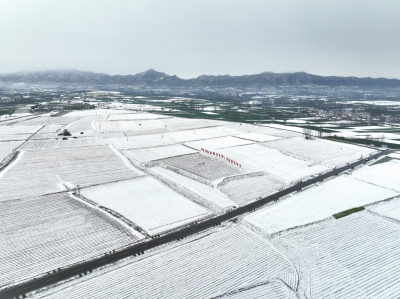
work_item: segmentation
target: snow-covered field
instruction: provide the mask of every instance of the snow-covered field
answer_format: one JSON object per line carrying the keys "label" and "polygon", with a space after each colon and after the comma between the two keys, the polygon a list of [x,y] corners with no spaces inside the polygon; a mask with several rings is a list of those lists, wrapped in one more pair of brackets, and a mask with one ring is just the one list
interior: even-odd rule
{"label": "snow-covered field", "polygon": [[285,284],[281,280],[277,280],[272,282],[260,285],[255,286],[251,286],[250,288],[238,291],[220,298],[235,299],[264,299],[268,298],[275,299],[294,299],[298,298],[292,289],[291,289]]}
{"label": "snow-covered field", "polygon": [[200,154],[190,154],[192,155],[187,155],[164,159],[156,162],[160,165],[165,165],[174,167],[185,171],[200,177],[212,181],[221,178],[238,174],[240,174],[240,168],[236,166],[232,166],[222,160],[219,160],[212,158],[207,157]]}
{"label": "snow-covered field", "polygon": [[64,127],[69,130],[73,135],[78,135],[82,132],[86,135],[93,135],[97,133],[97,131],[96,131],[93,123],[97,121],[103,121],[109,116],[103,116],[105,115],[99,116],[95,115],[93,116],[88,116],[82,117],[68,124],[68,125]]}
{"label": "snow-covered field", "polygon": [[9,135],[28,134],[32,134],[39,130],[42,127],[40,126],[36,126],[16,125],[9,125],[7,126],[0,126],[0,135]]}
{"label": "snow-covered field", "polygon": [[135,160],[141,163],[156,160],[172,157],[197,153],[197,151],[183,145],[178,144],[176,145],[164,146],[148,148],[138,149],[132,149],[123,151],[126,156]]}
{"label": "snow-covered field", "polygon": [[100,146],[98,147],[82,147],[51,149],[47,149],[32,151],[22,151],[19,158],[7,169],[0,173],[0,201],[16,198],[46,194],[66,190],[66,187],[73,188],[77,185],[85,186],[132,178],[139,175],[139,171],[135,172],[130,168],[126,166],[124,161],[107,146]]}
{"label": "snow-covered field", "polygon": [[308,140],[300,137],[294,138],[284,139],[265,143],[266,146],[276,149],[287,155],[326,166],[331,167],[341,166],[349,162],[353,162],[360,159],[361,155],[364,158],[375,151],[367,148],[344,143],[340,143],[327,140],[315,139],[317,140]]}
{"label": "snow-covered field", "polygon": [[114,265],[81,278],[36,294],[33,298],[147,298],[202,298],[210,298],[241,290],[249,286],[263,284],[283,276],[292,276],[294,284],[292,288],[297,288],[297,273],[290,262],[266,241],[244,228],[237,226],[223,229],[191,238],[192,242],[186,242],[181,245],[176,244],[148,256],[144,255],[141,260],[136,261],[132,259],[128,262]]}
{"label": "snow-covered field", "polygon": [[263,126],[267,126],[269,127],[278,129],[283,130],[291,131],[299,133],[303,133],[303,128],[292,126],[288,126],[280,124],[267,124]]}
{"label": "snow-covered field", "polygon": [[259,142],[263,142],[275,140],[280,139],[280,137],[273,136],[269,135],[262,134],[252,132],[254,133],[243,133],[239,135],[235,136],[236,137],[248,140]]}
{"label": "snow-covered field", "polygon": [[99,204],[100,205],[113,210],[139,226],[151,235],[156,235],[161,233],[201,219],[207,216],[211,215],[210,211],[200,206],[172,190],[165,185],[150,177],[143,177],[130,180],[126,180],[118,182],[85,188],[81,189],[81,195],[86,198]]}
{"label": "snow-covered field", "polygon": [[20,121],[18,125],[28,126],[59,125],[66,125],[78,119],[80,117],[72,112],[61,116],[56,117],[52,117],[51,118],[49,114],[45,115],[42,115],[38,117]]}
{"label": "snow-covered field", "polygon": [[400,160],[391,160],[391,161],[362,168],[354,172],[354,177],[360,180],[395,190],[400,192]]}
{"label": "snow-covered field", "polygon": [[58,131],[59,130],[64,127],[63,125],[59,125],[55,124],[56,125],[51,124],[50,125],[46,125],[41,128],[37,133],[43,134],[46,133],[54,133]]}
{"label": "snow-covered field", "polygon": [[231,207],[235,205],[235,203],[222,193],[218,190],[210,186],[186,177],[175,172],[161,167],[151,167],[151,172],[162,180],[167,182],[167,184],[175,186],[180,192],[184,194],[188,192],[195,194],[196,199],[203,203],[203,205],[215,210],[214,206],[221,208],[226,208]]}
{"label": "snow-covered field", "polygon": [[185,143],[186,146],[199,150],[202,148],[210,150],[214,150],[229,147],[239,146],[248,144],[252,144],[254,142],[247,140],[229,136],[226,137],[224,137],[208,139],[197,141],[189,142]]}
{"label": "snow-covered field", "polygon": [[55,195],[9,201],[0,203],[0,288],[65,266],[101,255],[108,251],[120,248],[133,242],[138,239],[121,225],[115,222],[102,212],[93,209],[64,193]]}
{"label": "snow-covered field", "polygon": [[360,212],[337,220],[328,221],[301,229],[281,238],[283,244],[287,243],[299,254],[307,274],[303,278],[308,281],[307,293],[309,298],[325,298],[345,299],[352,298],[400,298],[400,275],[400,261],[398,257],[400,253],[400,224],[388,221],[367,212]]}
{"label": "snow-covered field", "polygon": [[399,197],[394,199],[375,204],[368,206],[367,209],[378,214],[382,215],[382,216],[394,219],[398,221],[400,221],[400,199]]}
{"label": "snow-covered field", "polygon": [[[227,210],[271,194],[314,175],[370,155],[373,149],[323,140],[305,140],[300,132],[289,131],[283,124],[273,127],[204,119],[188,119],[122,110],[128,108],[145,110],[162,108],[146,105],[113,103],[109,106],[119,108],[78,111],[53,117],[48,114],[13,120],[13,125],[0,125],[0,161],[17,147],[21,151],[16,159],[0,172],[0,287],[87,259],[135,242],[144,235],[153,237],[223,213]],[[399,298],[400,242],[400,160],[391,161],[371,166],[363,165],[354,170],[283,198],[260,209],[179,241],[170,243],[97,270],[92,273],[29,296],[36,298],[288,298]],[[332,215],[358,206],[365,206],[366,210],[337,220]],[[201,148],[215,151],[241,164],[237,166],[222,158],[201,152]],[[66,127],[74,135],[65,140],[58,134]],[[80,187],[80,199],[62,191],[74,189]]]}
{"label": "snow-covered field", "polygon": [[240,133],[240,131],[228,128],[222,127],[215,127],[211,128],[204,128],[193,130],[187,130],[152,134],[144,135],[133,136],[117,138],[109,138],[110,142],[113,143],[116,148],[121,149],[127,149],[153,147],[165,145],[170,145],[192,141],[196,140],[200,140],[225,136],[228,136]]}
{"label": "snow-covered field", "polygon": [[172,118],[167,118],[162,120],[166,127],[173,131],[188,130],[204,128],[210,127],[217,126],[225,125],[226,122],[213,120],[197,119],[193,119],[174,117]]}
{"label": "snow-covered field", "polygon": [[110,132],[119,131],[138,131],[151,130],[158,129],[167,127],[161,120],[155,119],[153,120],[142,120],[120,121],[96,121],[93,123],[96,130],[101,132],[105,132],[112,131]]}
{"label": "snow-covered field", "polygon": [[24,141],[2,141],[4,142],[0,142],[0,163],[11,154],[13,150],[20,146]]}
{"label": "snow-covered field", "polygon": [[278,192],[279,188],[284,187],[285,183],[281,181],[277,178],[272,175],[262,175],[254,176],[244,175],[236,177],[225,179],[217,187],[231,198],[234,202],[242,204],[256,199],[261,196],[264,197],[268,195],[273,193]]}
{"label": "snow-covered field", "polygon": [[15,135],[0,135],[0,142],[7,141],[23,141],[27,139],[31,136],[33,135],[29,134],[17,134]]}
{"label": "snow-covered field", "polygon": [[265,171],[265,172],[270,173],[287,183],[293,182],[320,172],[326,171],[328,168],[321,165],[314,165],[309,162],[285,155],[277,150],[268,148],[258,144],[241,146],[229,148],[219,149],[218,152],[236,161],[241,164],[243,170],[249,172]]}
{"label": "snow-covered field", "polygon": [[55,139],[33,140],[29,140],[23,144],[20,148],[20,150],[46,149],[49,148],[64,148],[75,147],[92,146],[96,146],[105,145],[107,140],[102,138],[94,137],[87,138],[80,138],[76,139],[72,138],[68,138],[67,140],[62,140],[61,138]]}
{"label": "snow-covered field", "polygon": [[254,125],[246,124],[236,123],[231,125],[231,127],[246,133],[256,133],[273,136],[284,138],[296,137],[300,137],[303,136],[299,133],[298,133],[291,131],[278,129],[271,127],[267,125]]}
{"label": "snow-covered field", "polygon": [[281,200],[273,205],[268,206],[245,218],[248,222],[257,227],[270,234],[322,220],[335,214],[352,208],[361,206],[396,196],[397,192],[357,180],[348,176],[344,175],[340,177],[326,182],[319,186],[315,186],[302,192],[285,199]]}
{"label": "snow-covered field", "polygon": [[117,114],[111,115],[108,117],[108,121],[112,121],[129,120],[144,120],[155,119],[170,118],[170,116],[160,115],[148,113],[137,113],[133,114],[129,113],[130,114],[127,113],[123,114]]}

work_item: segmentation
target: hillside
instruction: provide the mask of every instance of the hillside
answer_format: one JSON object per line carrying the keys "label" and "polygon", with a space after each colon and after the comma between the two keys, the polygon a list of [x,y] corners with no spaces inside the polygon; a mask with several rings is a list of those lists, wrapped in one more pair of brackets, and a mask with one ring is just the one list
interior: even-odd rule
{"label": "hillside", "polygon": [[0,74],[0,82],[17,83],[23,82],[32,84],[47,83],[76,84],[86,84],[107,85],[114,84],[131,86],[162,87],[179,87],[194,88],[217,87],[254,88],[260,88],[274,86],[292,86],[313,85],[334,87],[339,86],[373,87],[388,88],[396,88],[400,87],[400,80],[396,79],[376,78],[341,77],[333,76],[321,76],[309,74],[304,72],[286,73],[277,73],[265,72],[253,75],[233,76],[228,75],[218,76],[203,75],[196,78],[188,79],[182,79],[174,75],[170,75],[150,69],[144,72],[133,75],[112,75],[74,70],[58,71],[30,72],[25,72],[9,74]]}

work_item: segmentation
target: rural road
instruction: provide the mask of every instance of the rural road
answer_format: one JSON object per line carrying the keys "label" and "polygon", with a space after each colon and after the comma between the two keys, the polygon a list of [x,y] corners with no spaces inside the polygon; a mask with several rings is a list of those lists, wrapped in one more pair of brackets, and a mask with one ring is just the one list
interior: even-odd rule
{"label": "rural road", "polygon": [[[172,232],[155,239],[150,240],[142,243],[133,245],[121,251],[115,252],[93,260],[84,262],[69,268],[65,268],[50,274],[29,281],[0,291],[0,298],[23,298],[24,294],[50,285],[72,277],[82,275],[91,271],[96,268],[112,263],[127,257],[142,254],[147,250],[178,239],[186,236],[191,235],[236,217],[260,207],[266,204],[298,190],[329,178],[366,162],[367,160],[363,159],[328,172],[299,183],[276,193],[260,199],[256,201],[228,212],[222,215],[216,217],[193,225],[175,232]],[[367,158],[370,160],[375,159],[381,156],[388,154],[393,151],[387,150],[376,153]]]}

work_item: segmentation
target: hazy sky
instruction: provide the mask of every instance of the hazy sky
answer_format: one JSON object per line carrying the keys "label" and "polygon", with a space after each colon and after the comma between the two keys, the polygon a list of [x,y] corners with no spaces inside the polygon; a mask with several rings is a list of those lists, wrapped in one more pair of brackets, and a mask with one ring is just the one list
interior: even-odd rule
{"label": "hazy sky", "polygon": [[202,74],[230,75],[253,74],[265,71],[282,72],[304,71],[318,75],[362,76],[400,78],[400,1],[396,0],[273,0],[145,0],[141,1],[129,0],[0,0],[0,73],[23,71],[67,68],[114,74],[134,74],[151,68],[184,78],[195,77]]}

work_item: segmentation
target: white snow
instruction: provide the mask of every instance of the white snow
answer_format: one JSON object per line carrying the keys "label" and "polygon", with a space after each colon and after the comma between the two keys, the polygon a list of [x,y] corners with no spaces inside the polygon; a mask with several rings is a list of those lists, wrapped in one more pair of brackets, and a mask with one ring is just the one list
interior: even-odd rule
{"label": "white snow", "polygon": [[148,113],[141,113],[129,114],[125,113],[127,114],[121,114],[111,115],[108,119],[109,121],[128,120],[141,120],[156,119],[169,118],[170,116],[161,115]]}
{"label": "white snow", "polygon": [[51,124],[50,125],[46,125],[41,128],[38,133],[42,134],[45,133],[54,133],[61,129],[63,126],[64,125],[60,125],[54,124],[56,125]]}
{"label": "white snow", "polygon": [[237,226],[226,228],[216,232],[204,234],[191,238],[193,242],[187,242],[179,246],[164,248],[162,252],[158,251],[146,257],[146,252],[143,259],[135,258],[95,272],[78,280],[74,280],[36,294],[34,298],[140,298],[192,298],[213,298],[254,285],[264,284],[285,274],[290,273],[297,275],[291,263],[285,258],[267,242],[246,229]]}
{"label": "white snow", "polygon": [[324,166],[331,167],[341,166],[349,162],[353,162],[360,159],[362,155],[364,158],[374,152],[374,150],[359,146],[344,143],[340,143],[327,140],[318,139],[314,140],[309,140],[300,137],[285,139],[265,143],[265,146],[276,149],[285,154],[308,161],[324,165]]}
{"label": "white snow", "polygon": [[39,130],[42,127],[40,126],[35,126],[15,125],[8,125],[6,126],[0,126],[0,135],[8,135],[27,134],[32,134]]}
{"label": "white snow", "polygon": [[20,149],[23,150],[46,149],[53,148],[67,148],[72,147],[95,146],[106,145],[106,139],[95,137],[83,138],[79,138],[75,139],[70,137],[69,136],[67,140],[62,140],[62,138],[54,139],[33,140],[29,140],[22,145]]}
{"label": "white snow", "polygon": [[396,198],[391,200],[390,200],[368,206],[367,209],[374,212],[386,217],[387,217],[400,221],[400,198]]}
{"label": "white snow", "polygon": [[396,196],[398,193],[384,188],[366,183],[347,176],[343,176],[338,178],[328,181],[319,186],[316,186],[266,207],[255,213],[250,215],[245,218],[248,222],[270,234],[322,220],[335,214],[352,208],[361,206]]}
{"label": "white snow", "polygon": [[269,124],[265,125],[261,124],[264,126],[267,126],[273,128],[275,128],[283,130],[291,131],[299,133],[303,133],[303,128],[293,126],[289,126],[278,124]]}
{"label": "white snow", "polygon": [[120,248],[138,240],[127,229],[108,218],[105,214],[90,208],[83,204],[71,198],[66,193],[55,195],[0,202],[0,288],[22,280],[28,279],[65,266],[101,255],[108,251]]}
{"label": "white snow", "polygon": [[0,178],[0,201],[16,198],[45,194],[62,191],[67,188],[74,188],[75,185],[85,186],[126,179],[132,178],[138,176],[141,172],[136,172],[126,166],[122,160],[107,146],[102,146],[98,147],[78,147],[62,149],[47,149],[32,151],[25,151],[21,159]]}
{"label": "white snow", "polygon": [[220,298],[235,299],[264,299],[268,298],[275,299],[297,299],[295,292],[286,286],[283,282],[277,280],[272,282],[260,285],[253,286],[247,289],[242,290],[238,290],[238,291]]}
{"label": "white snow", "polygon": [[232,135],[240,133],[239,131],[232,129],[224,127],[213,127],[211,128],[204,128],[192,130],[187,130],[171,132],[160,133],[144,135],[115,138],[109,138],[110,141],[116,148],[121,149],[139,148],[152,147],[166,145],[170,145],[192,141],[196,140],[200,140],[219,137]]}
{"label": "white snow", "polygon": [[277,150],[271,149],[258,144],[251,145],[247,145],[243,146],[219,149],[219,153],[241,164],[242,167],[245,171],[250,172],[264,171],[274,175],[286,183],[290,183],[323,171],[327,170],[326,166],[318,165],[313,165],[309,162],[294,158],[283,154]]}
{"label": "white snow", "polygon": [[210,203],[217,206],[221,208],[226,208],[234,206],[235,202],[232,201],[226,196],[218,190],[210,186],[196,181],[192,179],[188,178],[173,171],[160,167],[151,168],[152,173],[161,176],[162,179],[168,180],[170,184],[174,184],[181,189],[181,193],[185,193],[185,189],[195,193],[204,203],[204,205],[209,206],[206,204]]}
{"label": "white snow", "polygon": [[264,197],[273,193],[278,192],[279,189],[285,186],[284,182],[281,181],[277,178],[272,175],[265,175],[250,176],[246,175],[240,175],[236,177],[230,177],[221,182],[218,186],[223,192],[229,196],[234,202],[242,204],[246,202],[255,200],[259,197]]}
{"label": "white snow", "polygon": [[208,139],[197,141],[189,142],[185,143],[186,146],[199,150],[202,148],[210,150],[214,150],[229,147],[239,146],[254,143],[251,141],[242,139],[229,136],[225,137],[224,137]]}
{"label": "white snow", "polygon": [[130,158],[132,158],[141,163],[156,160],[172,157],[196,153],[197,151],[182,145],[176,145],[164,146],[148,148],[141,149],[137,149],[123,150],[124,154]]}
{"label": "white snow", "polygon": [[204,179],[213,181],[225,177],[240,174],[241,172],[239,167],[229,163],[224,162],[224,160],[220,159],[213,158],[198,154],[193,154],[189,155],[186,155],[169,158],[157,161],[157,163],[155,164],[171,166],[202,178]]}
{"label": "white snow", "polygon": [[131,180],[126,180],[114,183],[106,184],[81,189],[81,195],[107,208],[111,209],[125,217],[139,226],[152,235],[156,235],[161,233],[201,219],[206,216],[211,215],[209,211],[170,189],[165,185],[154,179],[149,177],[142,177]]}
{"label": "white snow", "polygon": [[270,141],[280,139],[280,137],[279,137],[268,135],[257,133],[245,133],[235,136],[236,137],[249,140],[260,142]]}
{"label": "white snow", "polygon": [[95,121],[94,123],[96,130],[103,132],[112,131],[110,132],[119,131],[138,131],[151,130],[158,129],[166,127],[162,120],[155,119],[153,120],[141,120],[119,121]]}
{"label": "white snow", "polygon": [[31,135],[32,134],[19,134],[13,135],[9,134],[7,135],[0,135],[0,141],[19,141],[28,139]]}
{"label": "white snow", "polygon": [[283,244],[288,244],[298,252],[309,276],[308,298],[322,299],[375,298],[399,298],[400,270],[400,228],[398,224],[390,222],[366,212],[359,212],[340,219],[325,222],[307,227],[280,238]]}
{"label": "white snow", "polygon": [[213,120],[197,119],[193,119],[174,117],[172,118],[167,118],[162,120],[162,121],[168,129],[176,131],[179,130],[184,130],[197,129],[210,127],[215,126],[222,126],[226,124],[226,122],[222,121]]}
{"label": "white snow", "polygon": [[353,175],[357,179],[374,184],[400,192],[400,160],[391,160],[391,161],[378,164],[362,168],[354,172]]}
{"label": "white snow", "polygon": [[0,142],[0,164],[1,166],[1,162],[10,155],[13,151],[15,149],[21,145],[24,141],[2,141],[4,142]]}

